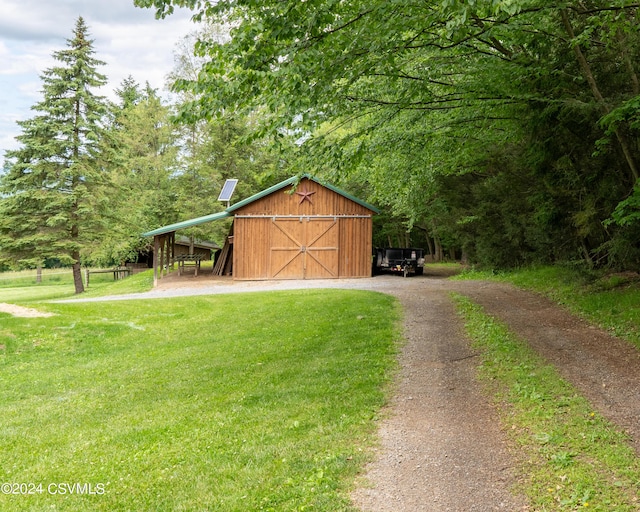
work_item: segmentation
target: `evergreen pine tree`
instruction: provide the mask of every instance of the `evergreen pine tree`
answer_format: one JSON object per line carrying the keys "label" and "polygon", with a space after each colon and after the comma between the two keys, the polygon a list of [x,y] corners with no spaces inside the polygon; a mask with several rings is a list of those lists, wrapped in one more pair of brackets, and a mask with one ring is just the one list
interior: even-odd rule
{"label": "evergreen pine tree", "polygon": [[0,192],[5,195],[0,204],[0,247],[4,256],[16,261],[40,264],[48,257],[72,265],[76,294],[84,291],[80,266],[81,251],[96,237],[100,226],[99,206],[103,198],[102,192],[107,178],[100,164],[100,141],[103,135],[103,121],[108,109],[108,103],[104,98],[93,93],[92,89],[105,85],[107,78],[96,70],[105,63],[94,58],[93,41],[88,38],[88,30],[83,18],[79,16],[71,39],[67,40],[67,49],[55,52],[53,56],[60,64],[44,71],[41,77],[43,84],[43,99],[31,108],[37,113],[33,118],[18,123],[23,132],[16,139],[22,144],[18,150],[6,152],[5,173],[0,184]]}
{"label": "evergreen pine tree", "polygon": [[133,259],[141,252],[148,251],[151,247],[149,239],[141,236],[142,232],[180,220],[177,216],[173,180],[177,165],[176,160],[179,149],[176,130],[170,118],[170,108],[164,104],[158,93],[147,84],[143,88],[128,76],[116,90],[117,99],[112,111],[113,116],[109,131],[108,145],[110,153],[107,166],[111,171],[112,198],[109,204],[108,226],[101,236],[101,241],[92,247],[91,261],[105,265]]}

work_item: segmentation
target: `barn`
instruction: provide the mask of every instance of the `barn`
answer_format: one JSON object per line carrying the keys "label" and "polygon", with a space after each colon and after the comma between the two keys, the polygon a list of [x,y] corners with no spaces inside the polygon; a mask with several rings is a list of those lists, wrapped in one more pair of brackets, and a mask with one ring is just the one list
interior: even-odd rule
{"label": "barn", "polygon": [[372,216],[379,212],[375,207],[309,175],[286,180],[229,207],[223,212],[164,227],[144,234],[154,236],[157,255],[166,254],[157,258],[154,268],[171,262],[171,240],[175,240],[175,231],[201,223],[233,216],[232,231],[225,245],[219,267],[224,267],[226,258],[234,280],[299,279],[352,278],[371,277],[372,234]]}

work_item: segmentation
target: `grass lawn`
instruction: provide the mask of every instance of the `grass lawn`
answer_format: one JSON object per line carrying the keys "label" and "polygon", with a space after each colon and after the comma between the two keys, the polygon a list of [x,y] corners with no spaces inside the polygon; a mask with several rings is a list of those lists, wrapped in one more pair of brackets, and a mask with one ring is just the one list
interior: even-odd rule
{"label": "grass lawn", "polygon": [[518,338],[503,324],[485,314],[481,307],[461,296],[455,296],[459,311],[465,321],[467,331],[477,349],[481,351],[482,362],[480,376],[499,411],[504,430],[510,435],[515,456],[519,462],[517,469],[521,490],[528,498],[533,511],[562,510],[638,511],[638,486],[640,482],[640,460],[626,442],[627,436],[593,410],[588,401],[560,376],[556,369],[534,353],[527,343]]}
{"label": "grass lawn", "polygon": [[[0,302],[8,302],[16,304],[22,304],[35,301],[50,300],[74,296],[75,292],[71,271],[67,270],[62,272],[54,268],[58,272],[44,273],[42,283],[36,284],[32,271],[28,274],[24,272],[8,272],[0,275]],[[153,285],[153,274],[151,269],[114,282],[112,274],[98,274],[91,276],[90,285],[82,295],[82,297],[91,297],[141,292],[150,290]]]}
{"label": "grass lawn", "polygon": [[47,318],[16,318],[0,313],[0,483],[30,484],[1,489],[0,510],[130,511],[250,511],[351,510],[347,494],[355,476],[370,456],[375,437],[375,419],[386,398],[386,386],[394,373],[399,310],[393,297],[370,292],[341,290],[304,290],[141,301],[62,304],[29,304],[58,314]]}
{"label": "grass lawn", "polygon": [[640,348],[640,282],[637,274],[621,275],[607,273],[603,271],[582,271],[569,267],[559,265],[527,268],[497,274],[493,273],[469,271],[461,274],[458,278],[467,279],[472,278],[496,280],[510,282],[517,286],[535,291],[543,294],[587,320],[608,330],[614,334],[630,341]]}

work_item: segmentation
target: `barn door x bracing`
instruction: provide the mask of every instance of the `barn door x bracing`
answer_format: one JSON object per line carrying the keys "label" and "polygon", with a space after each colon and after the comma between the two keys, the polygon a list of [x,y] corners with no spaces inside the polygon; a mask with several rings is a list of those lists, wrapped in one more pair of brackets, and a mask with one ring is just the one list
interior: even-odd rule
{"label": "barn door x bracing", "polygon": [[271,236],[270,265],[270,278],[293,279],[338,278],[338,256],[339,236],[338,219],[331,217],[327,218],[309,217],[276,217],[271,220],[270,232]]}

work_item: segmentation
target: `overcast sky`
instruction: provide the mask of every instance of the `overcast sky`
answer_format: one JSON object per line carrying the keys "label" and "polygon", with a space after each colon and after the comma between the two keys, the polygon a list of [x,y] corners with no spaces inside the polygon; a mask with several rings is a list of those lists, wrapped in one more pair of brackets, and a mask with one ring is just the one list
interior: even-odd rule
{"label": "overcast sky", "polygon": [[95,58],[107,63],[97,70],[108,77],[109,84],[98,93],[113,99],[113,92],[129,74],[143,86],[147,80],[153,88],[164,91],[167,74],[172,70],[176,44],[198,27],[190,21],[191,11],[179,11],[163,20],[156,20],[154,10],[136,8],[131,0],[0,0],[0,168],[6,151],[19,146],[13,138],[21,133],[16,121],[32,118],[36,114],[29,108],[41,99],[42,82],[40,78],[43,71],[59,63],[52,58],[53,52],[67,48],[67,39],[71,39],[78,15],[83,17],[94,42]]}

